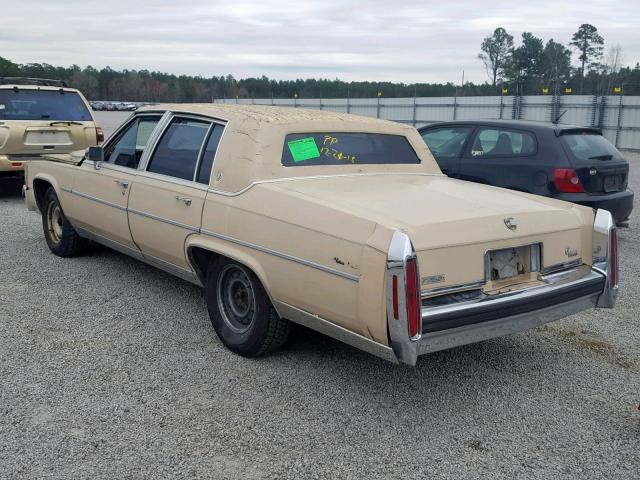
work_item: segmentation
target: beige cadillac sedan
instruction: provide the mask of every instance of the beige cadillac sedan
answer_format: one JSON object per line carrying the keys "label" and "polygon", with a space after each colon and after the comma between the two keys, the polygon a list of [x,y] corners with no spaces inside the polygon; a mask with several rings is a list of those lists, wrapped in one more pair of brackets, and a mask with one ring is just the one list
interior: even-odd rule
{"label": "beige cadillac sedan", "polygon": [[613,307],[618,289],[616,228],[609,213],[541,197],[450,179],[442,174],[416,129],[391,122],[323,111],[255,106],[182,104],[138,110],[102,147],[92,147],[84,154],[54,156],[28,164],[25,199],[29,209],[41,211],[46,242],[53,253],[63,257],[81,254],[91,239],[204,287],[212,325],[224,344],[234,352],[251,358],[273,351],[286,341],[291,322],[297,322],[388,360],[414,365],[418,355],[522,331],[592,307]]}

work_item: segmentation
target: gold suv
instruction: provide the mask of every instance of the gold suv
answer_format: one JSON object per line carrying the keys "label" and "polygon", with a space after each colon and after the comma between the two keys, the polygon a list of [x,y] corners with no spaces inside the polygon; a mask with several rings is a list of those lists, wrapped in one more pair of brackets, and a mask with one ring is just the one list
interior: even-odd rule
{"label": "gold suv", "polygon": [[45,154],[67,153],[99,144],[103,141],[103,131],[97,126],[88,102],[78,90],[67,87],[63,81],[27,78],[0,78],[0,176],[23,175],[25,162]]}

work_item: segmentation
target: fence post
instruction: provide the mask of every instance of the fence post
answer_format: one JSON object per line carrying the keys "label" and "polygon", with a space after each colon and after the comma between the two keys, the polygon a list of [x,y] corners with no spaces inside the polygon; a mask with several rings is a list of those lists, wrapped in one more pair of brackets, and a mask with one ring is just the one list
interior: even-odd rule
{"label": "fence post", "polygon": [[601,98],[599,113],[597,124],[597,127],[602,128],[604,125],[604,123],[606,115],[606,95],[602,95]]}
{"label": "fence post", "polygon": [[453,112],[453,120],[456,120],[457,112],[457,88],[456,91],[454,95]]}
{"label": "fence post", "polygon": [[417,108],[416,101],[416,97],[414,93],[413,104],[412,123],[415,128],[416,124],[416,112]]}
{"label": "fence post", "polygon": [[591,121],[590,126],[595,127],[596,125],[596,121],[598,105],[598,95],[594,93],[592,100]]}
{"label": "fence post", "polygon": [[621,126],[623,113],[623,98],[622,91],[620,94],[618,108],[618,114],[616,130],[615,143],[615,147],[619,149],[619,139],[621,130]]}

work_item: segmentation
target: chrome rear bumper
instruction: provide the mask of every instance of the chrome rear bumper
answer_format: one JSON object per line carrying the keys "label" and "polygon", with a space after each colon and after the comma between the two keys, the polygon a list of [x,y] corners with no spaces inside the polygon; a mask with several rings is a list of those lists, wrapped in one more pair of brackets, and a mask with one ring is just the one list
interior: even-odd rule
{"label": "chrome rear bumper", "polygon": [[603,294],[606,279],[603,274],[586,266],[577,269],[544,277],[546,284],[523,290],[489,297],[479,301],[452,306],[422,309],[423,333],[416,346],[416,356],[458,346],[527,330],[597,306],[599,297]]}
{"label": "chrome rear bumper", "polygon": [[617,242],[615,238],[615,225],[609,211],[597,210],[595,218],[593,232],[593,266],[583,265],[564,271],[539,277],[542,283],[531,287],[499,294],[486,294],[473,299],[440,306],[427,306],[423,303],[421,311],[422,335],[409,337],[406,315],[401,314],[406,306],[396,299],[402,299],[403,289],[391,299],[390,292],[393,277],[404,278],[403,266],[414,251],[408,236],[400,232],[395,233],[388,252],[387,281],[387,311],[390,345],[398,362],[415,365],[418,356],[424,354],[527,330],[593,307],[613,308],[618,293],[617,278]]}

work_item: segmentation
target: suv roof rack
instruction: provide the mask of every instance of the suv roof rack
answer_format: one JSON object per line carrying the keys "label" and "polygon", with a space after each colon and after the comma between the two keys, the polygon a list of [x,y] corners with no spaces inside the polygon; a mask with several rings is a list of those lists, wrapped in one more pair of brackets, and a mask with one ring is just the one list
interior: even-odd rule
{"label": "suv roof rack", "polygon": [[68,87],[68,84],[62,80],[41,78],[19,77],[0,77],[0,84],[30,85],[46,86],[63,87]]}

